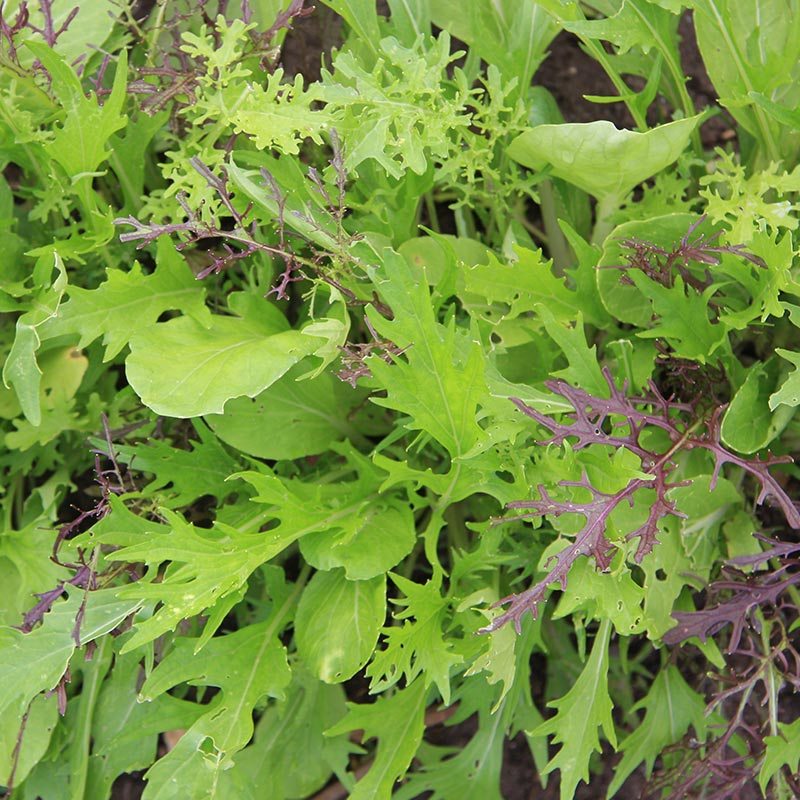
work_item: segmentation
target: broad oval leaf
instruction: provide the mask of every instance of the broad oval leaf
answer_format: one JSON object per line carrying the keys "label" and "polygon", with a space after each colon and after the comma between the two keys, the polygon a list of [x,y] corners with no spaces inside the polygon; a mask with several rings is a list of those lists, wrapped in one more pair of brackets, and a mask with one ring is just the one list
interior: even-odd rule
{"label": "broad oval leaf", "polygon": [[304,558],[317,569],[331,569],[335,567],[343,567],[349,580],[364,580],[386,572],[400,562],[412,549],[416,541],[416,535],[413,516],[409,508],[400,504],[387,506],[374,501],[339,530],[326,530],[307,534],[300,542],[300,548]]}
{"label": "broad oval leaf", "polygon": [[524,132],[513,140],[507,150],[509,156],[525,166],[534,169],[543,169],[550,163],[553,175],[569,182],[598,198],[615,197],[620,199],[640,183],[675,161],[686,146],[702,115],[696,116],[666,124],[642,133],[618,128],[608,120],[580,123],[539,125]]}
{"label": "broad oval leaf", "polygon": [[[653,314],[651,304],[636,285],[621,282],[622,271],[616,267],[626,266],[624,242],[634,240],[655,244],[668,251],[679,244],[691,226],[699,221],[697,216],[685,213],[674,213],[644,220],[633,220],[620,225],[606,238],[596,272],[596,281],[601,300],[606,309],[618,320],[645,329],[650,326]],[[696,235],[711,233],[711,226],[706,221],[696,229]]]}
{"label": "broad oval leaf", "polygon": [[[332,443],[352,435],[352,426],[345,420],[350,406],[344,402],[332,375],[324,373],[305,381],[297,380],[298,370],[291,370],[255,398],[239,397],[226,405],[224,414],[207,416],[206,420],[222,441],[248,454],[269,459],[292,459],[320,453],[328,449]],[[343,385],[352,395],[352,388]]]}
{"label": "broad oval leaf", "polygon": [[130,343],[131,352],[126,361],[127,379],[145,405],[161,415],[183,418],[222,412],[228,399],[245,396],[253,397],[263,391],[319,345],[318,339],[293,330],[270,334],[262,324],[240,318],[214,316],[208,329],[187,316],[154,325],[133,338]]}
{"label": "broad oval leaf", "polygon": [[386,615],[386,585],[385,574],[365,581],[351,581],[346,579],[343,570],[316,573],[303,592],[295,621],[295,629],[298,652],[312,673],[327,683],[340,683],[352,677],[368,660],[373,652]]}

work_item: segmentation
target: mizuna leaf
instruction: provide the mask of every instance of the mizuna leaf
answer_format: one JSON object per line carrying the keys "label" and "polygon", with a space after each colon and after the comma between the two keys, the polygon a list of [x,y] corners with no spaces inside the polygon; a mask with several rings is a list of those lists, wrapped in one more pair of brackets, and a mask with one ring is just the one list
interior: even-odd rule
{"label": "mizuna leaf", "polygon": [[64,123],[56,132],[54,141],[45,146],[52,159],[60,164],[73,181],[91,175],[110,156],[106,145],[111,136],[125,124],[126,118],[122,113],[127,79],[127,51],[123,50],[117,62],[113,88],[101,107],[95,98],[87,99],[77,76],[61,56],[41,42],[29,41],[26,44],[47,69],[52,78],[52,88],[66,112]]}
{"label": "mizuna leaf", "polygon": [[68,289],[69,300],[60,307],[56,316],[50,320],[44,328],[44,333],[48,338],[67,334],[79,334],[78,347],[83,348],[102,335],[106,361],[115,357],[136,334],[153,325],[166,310],[178,310],[203,325],[211,323],[211,315],[205,305],[205,290],[196,281],[184,259],[166,238],[159,240],[156,260],[158,266],[152,275],[144,275],[136,261],[130,271],[108,270],[106,281],[96,289],[88,290],[75,286]]}
{"label": "mizuna leaf", "polygon": [[654,763],[664,748],[680,740],[692,725],[699,738],[704,733],[707,724],[704,716],[705,700],[689,687],[676,667],[670,665],[661,670],[656,677],[648,694],[631,709],[631,713],[641,709],[645,710],[644,718],[634,726],[634,731],[622,741],[619,748],[623,753],[623,757],[615,768],[614,777],[608,789],[607,798],[613,797],[640,763],[645,762],[647,777],[652,771]]}
{"label": "mizuna leaf", "polygon": [[208,711],[193,726],[193,730],[211,738],[216,749],[222,757],[229,757],[249,742],[253,732],[253,709],[262,697],[280,697],[292,678],[284,647],[275,635],[273,621],[253,624],[228,635],[215,637],[199,651],[195,652],[195,639],[179,638],[170,653],[160,662],[146,680],[140,692],[140,701],[152,701],[180,683],[217,687],[221,690]]}
{"label": "mizuna leaf", "polygon": [[361,729],[365,740],[377,737],[378,745],[374,761],[364,777],[359,780],[350,795],[350,800],[389,800],[397,780],[405,774],[420,744],[424,730],[424,718],[426,693],[424,680],[416,680],[409,686],[396,692],[390,697],[382,697],[372,704],[359,705],[348,703],[348,712],[344,719],[326,731],[326,735],[333,736]]}
{"label": "mizuna leaf", "polygon": [[[450,701],[450,670],[462,661],[463,657],[454,651],[453,644],[445,638],[443,630],[448,604],[448,599],[442,596],[433,580],[421,585],[397,575],[391,574],[392,581],[403,591],[405,597],[395,601],[403,610],[394,614],[395,618],[403,621],[403,625],[393,625],[384,629],[385,648],[376,654],[367,669],[367,674],[371,679],[370,691],[382,691],[394,685],[405,675],[407,683],[422,683],[427,686],[435,682],[446,706]],[[422,680],[416,680],[421,673]]]}
{"label": "mizuna leaf", "polygon": [[[450,326],[445,327],[435,320],[426,279],[414,274],[406,259],[391,250],[384,250],[383,270],[375,272],[374,279],[383,298],[392,309],[395,318],[389,322],[372,308],[369,314],[371,322],[377,331],[406,351],[392,366],[376,358],[370,360],[370,368],[381,385],[387,389],[387,399],[375,399],[378,404],[396,409],[410,416],[409,427],[427,432],[443,445],[454,458],[465,454],[483,435],[476,421],[477,407],[486,388],[483,379],[483,360],[476,343]],[[421,385],[427,386],[424,395],[418,390]]]}
{"label": "mizuna leaf", "polygon": [[800,761],[800,718],[791,723],[778,723],[779,735],[765,737],[766,751],[758,777],[758,782],[762,792],[766,797],[768,784],[784,765],[788,766],[791,773],[796,775]]}
{"label": "mizuna leaf", "polygon": [[561,744],[559,751],[546,766],[544,773],[548,774],[557,768],[560,772],[560,800],[572,800],[577,783],[589,780],[589,760],[593,753],[601,749],[597,729],[601,728],[607,740],[616,750],[616,735],[611,712],[613,705],[607,687],[608,656],[611,628],[611,621],[603,620],[593,642],[591,654],[576,682],[566,695],[547,704],[556,710],[556,714],[532,732],[532,736],[544,735],[551,736],[553,744]]}

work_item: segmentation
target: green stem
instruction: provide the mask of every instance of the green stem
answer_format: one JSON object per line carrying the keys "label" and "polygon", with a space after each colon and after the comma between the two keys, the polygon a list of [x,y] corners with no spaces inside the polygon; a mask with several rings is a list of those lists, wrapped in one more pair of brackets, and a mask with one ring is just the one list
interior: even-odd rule
{"label": "green stem", "polygon": [[70,800],[84,800],[86,796],[93,719],[97,701],[104,678],[110,667],[113,654],[113,639],[107,635],[100,638],[91,661],[84,661],[82,690],[78,702],[77,718],[73,727],[74,737],[70,751]]}
{"label": "green stem", "polygon": [[540,207],[548,244],[549,253],[553,261],[554,273],[559,276],[563,276],[567,267],[572,261],[570,249],[565,237],[559,226],[556,208],[556,201],[551,180],[543,180],[539,186]]}
{"label": "green stem", "polygon": [[591,243],[600,245],[614,228],[610,218],[617,211],[624,197],[616,195],[608,195],[597,200],[595,225],[592,232]]}

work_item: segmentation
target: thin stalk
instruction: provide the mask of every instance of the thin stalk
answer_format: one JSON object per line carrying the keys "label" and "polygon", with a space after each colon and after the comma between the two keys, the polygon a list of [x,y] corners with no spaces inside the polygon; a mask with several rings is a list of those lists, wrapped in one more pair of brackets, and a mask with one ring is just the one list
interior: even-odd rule
{"label": "thin stalk", "polygon": [[556,275],[563,276],[567,267],[572,261],[570,248],[564,235],[560,228],[556,211],[556,201],[551,180],[543,180],[539,186],[540,205],[544,226],[546,233],[549,253],[553,261],[553,270]]}
{"label": "thin stalk", "polygon": [[85,800],[91,741],[92,725],[97,701],[104,678],[110,667],[113,655],[113,639],[107,635],[100,638],[91,661],[85,662],[83,666],[83,680],[81,693],[78,702],[77,718],[73,726],[74,737],[70,751],[70,800]]}

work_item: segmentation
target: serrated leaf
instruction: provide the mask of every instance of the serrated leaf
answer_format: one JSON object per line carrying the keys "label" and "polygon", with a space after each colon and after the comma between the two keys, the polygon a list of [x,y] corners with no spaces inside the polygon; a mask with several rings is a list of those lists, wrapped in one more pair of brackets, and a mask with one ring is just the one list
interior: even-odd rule
{"label": "serrated leaf", "polygon": [[593,753],[601,750],[597,730],[601,728],[607,739],[616,750],[616,734],[611,713],[613,704],[608,693],[607,679],[609,659],[608,655],[611,627],[610,620],[603,620],[600,625],[592,646],[591,654],[575,684],[563,697],[551,702],[547,706],[557,709],[555,714],[532,732],[532,736],[551,735],[553,743],[562,745],[559,751],[546,766],[544,775],[558,768],[561,775],[560,794],[561,800],[570,800],[574,795],[575,789],[580,781],[589,782],[589,760]]}
{"label": "serrated leaf", "polygon": [[218,752],[226,757],[245,746],[253,734],[253,708],[262,697],[281,697],[291,678],[285,648],[277,638],[272,620],[249,625],[231,634],[215,637],[198,652],[194,652],[196,642],[190,638],[179,638],[170,652],[155,668],[143,685],[140,694],[141,700],[152,701],[180,683],[217,687],[221,690],[209,711],[192,725],[192,730],[210,738]]}
{"label": "serrated leaf", "polygon": [[[402,626],[394,625],[384,629],[385,648],[376,654],[367,670],[367,676],[371,678],[370,691],[382,691],[394,685],[405,675],[406,683],[421,682],[426,686],[435,683],[446,706],[450,701],[450,670],[464,659],[454,651],[453,643],[446,638],[442,629],[449,601],[440,594],[439,588],[434,581],[418,584],[400,576],[389,573],[392,580],[406,596],[393,602],[405,608],[393,615],[398,620],[403,620]],[[416,680],[421,673],[422,681]]]}
{"label": "serrated leaf", "polygon": [[672,287],[662,286],[638,271],[630,271],[630,277],[642,294],[651,301],[653,313],[657,318],[646,331],[640,331],[637,335],[643,338],[664,338],[674,350],[675,357],[689,359],[705,363],[713,358],[714,354],[727,338],[727,330],[723,324],[710,321],[708,311],[709,299],[717,289],[713,285],[701,294],[686,288],[680,275],[676,276]]}
{"label": "serrated leaf", "polygon": [[203,325],[211,323],[211,315],[205,305],[205,291],[196,281],[184,259],[167,239],[163,238],[158,243],[156,271],[150,275],[143,274],[137,261],[129,272],[113,269],[107,271],[107,280],[96,289],[90,290],[75,286],[68,289],[69,300],[60,307],[57,314],[44,326],[44,334],[49,338],[71,333],[79,335],[78,347],[83,348],[102,335],[106,350],[104,360],[108,361],[118,354],[135,335],[154,324],[166,310],[179,310]]}
{"label": "serrated leaf", "polygon": [[316,573],[303,592],[295,620],[295,630],[298,653],[312,673],[326,683],[339,683],[349,679],[368,661],[374,650],[386,615],[386,582],[384,574],[362,581],[348,580],[341,569]]}
{"label": "serrated leaf", "polygon": [[60,164],[74,181],[95,172],[100,164],[106,160],[109,154],[106,145],[111,136],[125,124],[126,117],[121,113],[125,99],[127,72],[127,51],[123,50],[118,59],[112,90],[101,107],[96,100],[85,97],[80,81],[66,61],[44,43],[29,41],[25,44],[43,64],[52,78],[52,88],[67,114],[62,126],[56,130],[55,138],[44,147],[53,160]]}
{"label": "serrated leaf", "polygon": [[360,729],[364,730],[364,739],[378,738],[379,742],[374,760],[365,776],[358,781],[350,795],[350,800],[389,800],[396,781],[404,775],[422,740],[426,697],[425,682],[417,680],[407,687],[394,693],[391,697],[381,697],[375,703],[362,705],[348,704],[348,712],[344,719],[326,731],[326,735],[332,736]]}
{"label": "serrated leaf", "polygon": [[644,717],[631,733],[619,744],[623,755],[614,772],[614,777],[608,789],[607,798],[613,797],[627,778],[641,763],[645,761],[647,777],[651,774],[655,760],[664,748],[680,740],[692,725],[698,737],[706,730],[704,698],[689,687],[676,667],[670,665],[660,671],[653,682],[646,697],[630,710],[646,709]]}
{"label": "serrated leaf", "polygon": [[767,786],[772,779],[784,765],[788,766],[792,774],[797,773],[800,760],[800,719],[789,724],[783,723],[778,723],[779,735],[775,736],[767,736],[764,740],[766,747],[765,755],[758,776],[758,782],[762,792],[766,796]]}
{"label": "serrated leaf", "polygon": [[[482,354],[477,344],[455,330],[453,326],[445,327],[436,321],[431,304],[427,282],[414,274],[406,259],[390,249],[383,252],[383,270],[375,272],[373,277],[383,298],[392,308],[394,319],[389,321],[371,308],[368,315],[374,327],[401,348],[408,348],[403,357],[391,365],[374,358],[370,360],[370,367],[375,377],[388,392],[387,399],[375,399],[378,404],[399,410],[411,416],[410,427],[428,432],[455,457],[465,454],[482,435],[476,420],[477,406],[485,391]],[[426,386],[425,393],[420,392],[420,386]]]}
{"label": "serrated leaf", "polygon": [[553,373],[555,377],[559,377],[573,385],[582,387],[585,391],[600,397],[608,397],[608,385],[603,375],[597,358],[596,345],[588,346],[584,329],[582,312],[578,311],[573,325],[565,325],[555,317],[546,305],[538,305],[536,310],[543,323],[548,334],[558,345],[569,362],[569,367]]}

